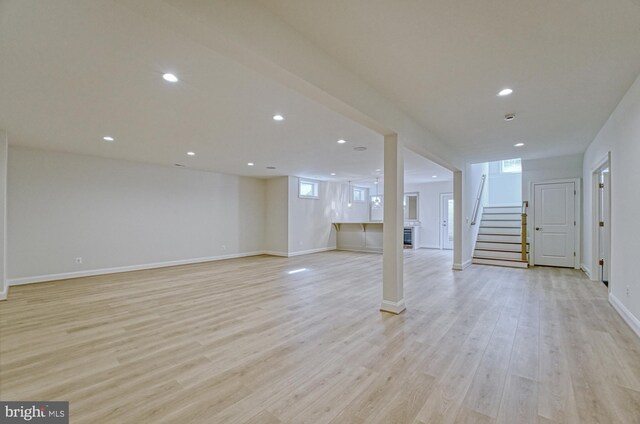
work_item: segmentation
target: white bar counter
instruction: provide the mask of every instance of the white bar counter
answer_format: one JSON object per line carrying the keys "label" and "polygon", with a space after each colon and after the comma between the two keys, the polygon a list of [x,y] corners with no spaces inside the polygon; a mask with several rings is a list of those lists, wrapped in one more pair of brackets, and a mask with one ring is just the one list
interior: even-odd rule
{"label": "white bar counter", "polygon": [[383,221],[370,221],[368,222],[334,222],[333,225],[336,230],[336,246],[337,250],[344,250],[366,252],[382,253],[383,247]]}

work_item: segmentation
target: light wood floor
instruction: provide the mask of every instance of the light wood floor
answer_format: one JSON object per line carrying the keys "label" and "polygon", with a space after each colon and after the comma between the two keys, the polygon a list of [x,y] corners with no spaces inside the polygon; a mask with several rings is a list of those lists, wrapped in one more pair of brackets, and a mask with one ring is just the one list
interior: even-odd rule
{"label": "light wood floor", "polygon": [[[71,280],[11,288],[9,301],[0,303],[0,397],[4,400],[70,400],[72,423],[495,423],[640,423],[640,342],[606,301],[606,288],[573,270],[538,268],[527,270],[474,266],[463,272],[452,272],[450,253],[422,250],[406,253],[406,312],[398,316],[379,312],[381,255],[331,252],[286,259],[267,256]],[[286,272],[302,268],[307,270],[290,275]]]}

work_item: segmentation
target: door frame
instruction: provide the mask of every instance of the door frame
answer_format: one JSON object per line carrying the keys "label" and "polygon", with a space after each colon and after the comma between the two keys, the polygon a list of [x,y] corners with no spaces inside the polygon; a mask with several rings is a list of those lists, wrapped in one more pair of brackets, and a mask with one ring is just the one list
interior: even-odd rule
{"label": "door frame", "polygon": [[[599,172],[606,164],[609,167],[610,183],[612,174],[611,161],[611,153],[609,150],[603,158],[594,165],[591,173],[592,181],[591,185],[592,193],[591,204],[592,208],[591,215],[591,238],[591,265],[592,269],[586,268],[583,263],[582,268],[592,281],[599,281],[600,277],[597,271],[599,268],[599,233],[598,220],[599,212],[598,208],[599,204],[598,198],[599,194]],[[611,290],[611,264],[612,260],[611,243],[611,221],[608,226],[609,228],[608,246],[609,254],[609,293]],[[612,220],[611,199],[609,196],[609,219]]]}
{"label": "door frame", "polygon": [[[450,196],[454,201],[454,211],[455,209],[455,199],[452,192],[444,192],[439,195],[440,200],[439,205],[439,219],[438,223],[439,233],[438,231],[439,237],[439,250],[445,250],[444,246],[444,240],[442,223],[443,221],[443,212],[444,200],[445,196]],[[452,246],[451,250],[453,250],[455,242],[455,237],[453,243],[452,241]],[[455,226],[454,228],[454,235],[455,233]],[[446,249],[447,251],[451,249]]]}
{"label": "door frame", "polygon": [[568,178],[564,179],[560,179],[536,181],[530,182],[530,204],[528,209],[532,218],[528,222],[527,235],[530,244],[529,265],[534,267],[535,261],[535,238],[532,230],[535,225],[535,189],[537,185],[541,185],[561,183],[574,183],[576,193],[574,205],[574,219],[576,223],[574,234],[574,249],[575,253],[573,269],[581,269],[581,211],[582,200],[581,199],[581,178]]}

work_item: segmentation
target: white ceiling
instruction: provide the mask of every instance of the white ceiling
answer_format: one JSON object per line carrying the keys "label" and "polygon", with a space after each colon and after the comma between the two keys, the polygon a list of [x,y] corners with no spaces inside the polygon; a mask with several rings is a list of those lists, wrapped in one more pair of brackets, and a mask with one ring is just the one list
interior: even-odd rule
{"label": "white ceiling", "polygon": [[[328,180],[372,180],[383,164],[382,136],[229,59],[141,17],[112,1],[42,1],[18,0],[0,2],[0,127],[9,131],[11,144],[168,165],[179,163],[191,168],[251,176],[297,175]],[[450,172],[424,159],[412,161],[408,171],[427,179],[438,169],[444,180]],[[174,72],[181,80],[175,84],[166,83],[161,77],[164,72]],[[271,117],[277,113],[285,116],[284,122],[275,122]],[[101,139],[108,135],[116,138],[112,144]],[[353,151],[356,146],[368,147],[365,152]],[[348,140],[344,145],[337,145],[338,138]],[[196,157],[187,156],[186,151],[195,151]],[[267,170],[266,166],[276,166],[277,170]]]}
{"label": "white ceiling", "polygon": [[[526,158],[582,153],[595,136],[640,71],[640,0],[492,0],[488,1],[410,0],[258,0],[300,33],[401,107],[425,126],[472,160],[500,159],[520,154]],[[506,87],[514,88],[514,94],[506,98],[496,97],[497,92]],[[509,124],[503,120],[504,115],[515,111],[517,118]],[[513,144],[521,141],[527,145],[514,153]]]}
{"label": "white ceiling", "polygon": [[[343,181],[372,180],[382,165],[382,137],[368,129],[278,83],[112,0],[5,0],[0,5],[0,127],[8,130],[12,144],[169,165],[180,163],[192,168],[261,177],[292,175]],[[331,0],[262,0],[263,4],[442,138],[473,161],[516,157],[532,158],[583,152],[640,70],[640,3],[627,0],[493,1],[488,2]],[[406,182],[432,181],[431,174],[450,181],[452,173],[409,152],[406,163]],[[170,70],[182,80],[173,86],[160,76]],[[503,87],[512,87],[516,93],[504,99],[495,95]],[[515,121],[508,123],[501,118],[509,111],[519,114]],[[285,122],[273,122],[273,114],[284,114]],[[106,134],[117,138],[112,144],[101,140]],[[526,142],[525,148],[514,149],[514,142]],[[367,146],[365,153],[352,150],[356,146]],[[335,142],[340,138],[350,141],[343,146]],[[196,157],[186,157],[186,151],[196,151]]]}

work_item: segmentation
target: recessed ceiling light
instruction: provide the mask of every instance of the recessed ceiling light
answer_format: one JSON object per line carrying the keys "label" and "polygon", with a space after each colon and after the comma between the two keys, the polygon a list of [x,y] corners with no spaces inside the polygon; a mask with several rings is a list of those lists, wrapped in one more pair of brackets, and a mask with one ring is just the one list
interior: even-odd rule
{"label": "recessed ceiling light", "polygon": [[514,120],[516,116],[515,113],[509,113],[504,116],[504,118],[506,121],[510,121]]}
{"label": "recessed ceiling light", "polygon": [[437,178],[437,175],[432,175],[432,178]]}
{"label": "recessed ceiling light", "polygon": [[188,154],[187,155],[191,156],[195,156],[195,152],[191,151],[190,151],[186,153]]}
{"label": "recessed ceiling light", "polygon": [[502,90],[498,93],[498,96],[507,96],[513,93],[513,90],[509,88],[506,88]]}
{"label": "recessed ceiling light", "polygon": [[346,142],[346,140],[342,139],[341,139],[336,142],[339,144],[345,144]]}
{"label": "recessed ceiling light", "polygon": [[114,141],[114,138],[110,136],[105,136],[104,135],[103,140],[111,142]]}
{"label": "recessed ceiling light", "polygon": [[162,75],[163,79],[169,82],[176,83],[174,82],[178,82],[178,78],[173,74],[169,73],[166,73]]}
{"label": "recessed ceiling light", "polygon": [[524,146],[524,143],[521,142],[519,143],[514,144],[514,147],[520,147]]}
{"label": "recessed ceiling light", "polygon": [[336,175],[336,173],[332,173],[329,175],[334,176]]}
{"label": "recessed ceiling light", "polygon": [[284,119],[285,118],[281,115],[278,114],[273,116],[273,120],[278,121],[283,121]]}
{"label": "recessed ceiling light", "polygon": [[354,147],[354,150],[357,151],[366,151],[367,149],[367,147],[361,146],[357,146],[359,147]]}
{"label": "recessed ceiling light", "polygon": [[254,166],[254,163],[252,162],[248,162],[247,165],[250,166]]}

